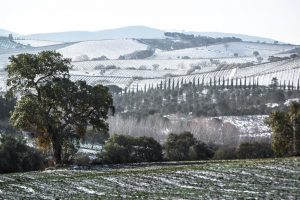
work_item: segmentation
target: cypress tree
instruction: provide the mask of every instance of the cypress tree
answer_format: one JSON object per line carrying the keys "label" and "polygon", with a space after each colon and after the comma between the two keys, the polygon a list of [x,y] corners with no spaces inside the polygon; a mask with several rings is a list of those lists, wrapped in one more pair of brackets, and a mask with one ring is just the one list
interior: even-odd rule
{"label": "cypress tree", "polygon": [[175,80],[173,78],[172,86],[172,90],[176,89],[175,88]]}
{"label": "cypress tree", "polygon": [[238,79],[240,80],[239,88],[241,89],[242,87],[242,78]]}

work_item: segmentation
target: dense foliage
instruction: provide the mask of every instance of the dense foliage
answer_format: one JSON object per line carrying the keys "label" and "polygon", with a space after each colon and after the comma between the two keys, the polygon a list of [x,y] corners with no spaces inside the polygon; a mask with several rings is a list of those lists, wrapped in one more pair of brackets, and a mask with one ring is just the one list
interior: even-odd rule
{"label": "dense foliage", "polygon": [[272,147],[275,152],[277,156],[281,156],[298,155],[300,154],[300,104],[296,102],[292,102],[287,111],[276,111],[271,113],[265,122],[271,127],[273,133],[272,140]]}
{"label": "dense foliage", "polygon": [[104,163],[122,163],[145,162],[156,162],[162,160],[162,148],[160,144],[152,138],[148,137],[136,137],[121,135],[114,134],[109,138],[104,146],[104,150],[103,157]]}
{"label": "dense foliage", "polygon": [[163,147],[164,147],[164,156],[166,160],[176,161],[189,160],[203,160],[207,159],[212,158],[212,157],[214,153],[212,149],[206,144],[202,142],[195,139],[193,135],[189,132],[183,132],[185,133],[177,134],[172,134],[174,133],[169,134],[168,138]]}
{"label": "dense foliage", "polygon": [[268,158],[273,157],[273,151],[271,147],[271,144],[264,142],[244,142],[240,144],[239,145],[236,150],[237,158],[242,159],[246,159],[263,158]]}
{"label": "dense foliage", "polygon": [[18,138],[14,138],[13,136],[9,136],[5,135],[7,136],[2,136],[0,139],[0,173],[19,172],[28,171],[39,170],[43,168],[43,158],[39,152],[33,148],[30,147],[26,145],[25,140]]}
{"label": "dense foliage", "polygon": [[114,95],[114,101],[117,112],[138,117],[148,116],[157,113],[165,115],[178,113],[187,114],[195,116],[221,116],[232,115],[236,116],[249,115],[266,115],[275,109],[282,110],[287,107],[283,103],[288,99],[297,98],[300,94],[300,90],[282,90],[264,87],[248,89],[234,87],[230,89],[225,89],[218,87],[207,87],[187,85],[180,88],[175,88],[172,90],[150,89],[146,92],[141,91],[133,93],[127,93],[121,96],[119,95]]}
{"label": "dense foliage", "polygon": [[16,103],[16,100],[14,99],[7,99],[1,96],[0,97],[0,121],[1,119],[5,119],[9,118],[9,114],[13,109]]}
{"label": "dense foliage", "polygon": [[156,48],[164,50],[174,50],[188,48],[203,46],[208,46],[208,45],[224,43],[235,42],[239,42],[243,41],[239,38],[231,37],[218,38],[214,38],[205,36],[196,36],[192,34],[187,34],[175,32],[166,32],[165,35],[169,38],[163,39],[140,39],[139,41],[148,45],[153,48]]}
{"label": "dense foliage", "polygon": [[21,130],[32,132],[38,140],[40,147],[47,147],[51,145],[54,155],[56,163],[61,163],[62,159],[62,147],[65,140],[76,138],[84,136],[88,127],[92,127],[94,131],[107,135],[108,129],[108,125],[105,121],[112,103],[112,99],[107,88],[101,85],[91,86],[84,81],[79,81],[73,82],[69,79],[70,59],[64,59],[60,53],[50,51],[46,51],[36,54],[21,54],[10,57],[10,63],[7,67],[8,75],[7,83],[10,95],[18,94],[22,95],[15,108],[10,118],[13,126]]}

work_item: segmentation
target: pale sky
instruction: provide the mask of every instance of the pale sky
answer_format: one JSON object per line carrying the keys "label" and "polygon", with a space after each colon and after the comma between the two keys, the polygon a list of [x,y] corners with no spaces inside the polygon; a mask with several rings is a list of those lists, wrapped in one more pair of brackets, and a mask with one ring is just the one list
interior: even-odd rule
{"label": "pale sky", "polygon": [[50,32],[75,31],[91,31],[135,25],[144,25],[165,30],[169,30],[236,33],[266,37],[289,43],[300,44],[300,0],[0,0],[0,28],[23,34]]}

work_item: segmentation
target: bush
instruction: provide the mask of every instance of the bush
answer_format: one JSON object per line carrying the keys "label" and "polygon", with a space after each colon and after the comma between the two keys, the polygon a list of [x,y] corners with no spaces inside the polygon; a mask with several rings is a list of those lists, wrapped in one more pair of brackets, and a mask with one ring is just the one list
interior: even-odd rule
{"label": "bush", "polygon": [[213,155],[213,150],[207,145],[206,144],[196,140],[193,135],[189,132],[185,132],[178,135],[173,133],[169,134],[169,135],[165,144],[164,145],[164,153],[165,159],[174,161],[191,160],[208,159],[212,157]]}
{"label": "bush", "polygon": [[121,135],[114,134],[113,136],[109,138],[103,148],[104,151],[103,156],[103,163],[122,163],[143,162],[151,162],[160,161],[162,158],[162,148],[160,144],[152,138],[148,137],[136,137]]}
{"label": "bush", "polygon": [[24,140],[19,138],[17,138],[10,136],[3,136],[0,140],[0,173],[21,172],[26,171],[41,170],[43,167],[43,158],[39,152],[33,148],[30,147],[26,145]]}
{"label": "bush", "polygon": [[238,158],[241,159],[249,159],[262,158],[266,158],[273,157],[274,153],[272,149],[271,144],[264,142],[243,142],[237,147],[236,152]]}
{"label": "bush", "polygon": [[144,50],[136,51],[132,53],[125,56],[126,59],[143,59],[147,58],[151,56],[155,53],[155,51],[151,49],[147,49],[149,50]]}
{"label": "bush", "polygon": [[136,155],[133,155],[136,159],[137,162],[154,162],[161,161],[162,159],[162,148],[160,144],[157,141],[150,137],[144,137],[146,136],[142,137],[139,137],[135,139],[134,151],[132,152]]}
{"label": "bush", "polygon": [[73,162],[73,164],[81,166],[84,166],[90,164],[91,161],[88,155],[84,154],[78,154],[74,157]]}
{"label": "bush", "polygon": [[219,147],[217,151],[215,153],[213,157],[213,159],[218,160],[219,160],[236,159],[237,157],[236,153],[236,149],[235,147],[231,147],[223,146],[224,147]]}

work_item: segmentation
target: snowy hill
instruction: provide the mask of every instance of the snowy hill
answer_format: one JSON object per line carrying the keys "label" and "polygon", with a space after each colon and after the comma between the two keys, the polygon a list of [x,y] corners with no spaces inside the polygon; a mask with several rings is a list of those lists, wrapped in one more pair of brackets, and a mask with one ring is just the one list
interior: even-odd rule
{"label": "snowy hill", "polygon": [[119,56],[132,53],[136,51],[145,50],[149,47],[148,46],[140,43],[135,40],[129,39],[118,39],[114,40],[110,40],[92,41],[88,41],[76,43],[72,45],[58,50],[58,52],[62,53],[64,57],[71,58],[75,61],[77,61],[81,59],[78,57],[81,57],[85,55],[89,58],[95,58],[103,56],[105,56],[110,59],[117,59]]}
{"label": "snowy hill", "polygon": [[16,42],[11,40],[7,37],[4,37],[0,36],[0,52],[3,51],[5,51],[11,49],[16,49],[23,48],[26,47],[21,44],[16,43]]}
{"label": "snowy hill", "polygon": [[5,36],[6,38],[9,34],[13,34],[13,36],[19,36],[20,34],[15,33],[11,31],[4,29],[0,29],[0,36]]}
{"label": "snowy hill", "polygon": [[232,42],[234,43],[221,44],[204,47],[189,48],[171,51],[157,51],[153,57],[153,58],[158,59],[177,59],[182,57],[187,56],[194,59],[199,58],[212,58],[229,57],[233,57],[236,52],[240,56],[253,56],[253,51],[258,51],[260,55],[272,55],[292,49],[296,47],[292,45],[284,45],[264,44],[260,43],[240,42]]}
{"label": "snowy hill", "polygon": [[63,41],[67,42],[74,41],[97,40],[109,39],[132,38],[162,38],[165,31],[157,29],[143,26],[127,26],[129,27],[125,27],[113,29],[109,29],[92,32],[84,31],[73,31],[69,32],[51,33],[46,33],[27,35],[26,38],[38,39],[43,40]]}
{"label": "snowy hill", "polygon": [[15,42],[23,45],[27,45],[33,47],[38,47],[49,46],[53,45],[62,44],[63,42],[54,41],[42,40],[14,40]]}
{"label": "snowy hill", "polygon": [[[107,29],[96,31],[71,31],[67,32],[47,33],[38,33],[25,36],[28,39],[48,40],[55,41],[63,41],[67,42],[74,41],[99,40],[108,39],[133,38],[153,39],[158,38],[164,38],[164,33],[167,30],[162,30],[145,26],[130,26],[126,27],[122,27],[113,29]],[[273,39],[255,36],[251,36],[242,34],[231,33],[213,32],[188,32],[183,33],[205,36],[216,38],[219,37],[235,37],[240,38],[245,41],[255,42],[259,41],[261,42],[272,43],[276,40]],[[8,35],[6,31],[4,35]]]}

